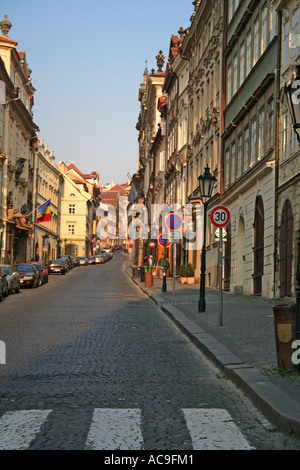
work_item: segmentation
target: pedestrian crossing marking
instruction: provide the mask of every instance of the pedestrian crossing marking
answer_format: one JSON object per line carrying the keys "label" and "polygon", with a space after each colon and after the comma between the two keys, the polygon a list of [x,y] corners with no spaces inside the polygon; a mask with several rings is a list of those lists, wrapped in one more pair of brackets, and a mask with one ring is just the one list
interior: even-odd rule
{"label": "pedestrian crossing marking", "polygon": [[190,434],[194,450],[248,450],[253,449],[233,421],[229,413],[223,409],[182,409]]}
{"label": "pedestrian crossing marking", "polygon": [[94,412],[91,427],[88,436],[86,445],[87,449],[98,450],[141,450],[143,447],[143,438],[141,430],[141,413],[139,409],[95,409]]}
{"label": "pedestrian crossing marking", "polygon": [[[85,448],[89,450],[143,450],[146,430],[142,431],[142,413],[140,409],[130,408],[95,408],[93,414],[86,441]],[[247,450],[254,449],[239,430],[229,413],[223,409],[184,408],[182,410],[194,450]],[[0,419],[0,450],[25,450],[29,448],[36,436],[41,430],[52,410],[32,410],[7,411]],[[74,427],[76,424],[76,416],[74,416]]]}
{"label": "pedestrian crossing marking", "polygon": [[46,420],[51,411],[52,410],[31,410],[22,410],[6,412],[0,419],[0,450],[26,450],[30,445]]}

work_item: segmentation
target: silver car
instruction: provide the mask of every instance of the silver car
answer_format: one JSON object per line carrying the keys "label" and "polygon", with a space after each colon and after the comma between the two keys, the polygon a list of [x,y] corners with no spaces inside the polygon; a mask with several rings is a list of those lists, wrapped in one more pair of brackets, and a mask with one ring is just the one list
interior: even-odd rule
{"label": "silver car", "polygon": [[8,292],[9,294],[13,294],[14,292],[19,293],[20,291],[20,278],[18,272],[16,272],[15,266],[11,265],[0,265],[3,270],[5,275],[6,275],[6,279],[8,284]]}

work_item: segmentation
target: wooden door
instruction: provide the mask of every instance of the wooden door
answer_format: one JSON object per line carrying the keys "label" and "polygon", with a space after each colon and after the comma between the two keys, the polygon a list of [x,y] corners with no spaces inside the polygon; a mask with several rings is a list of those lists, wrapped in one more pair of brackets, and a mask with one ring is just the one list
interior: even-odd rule
{"label": "wooden door", "polygon": [[255,211],[254,230],[254,245],[253,249],[254,255],[254,271],[253,275],[254,285],[254,294],[261,294],[262,290],[262,280],[264,264],[264,210],[262,197],[258,196],[256,199]]}
{"label": "wooden door", "polygon": [[279,261],[280,283],[280,296],[283,297],[287,296],[291,296],[292,278],[292,266],[293,256],[292,252],[293,242],[293,216],[291,204],[289,200],[286,200],[283,206],[281,218],[279,248]]}

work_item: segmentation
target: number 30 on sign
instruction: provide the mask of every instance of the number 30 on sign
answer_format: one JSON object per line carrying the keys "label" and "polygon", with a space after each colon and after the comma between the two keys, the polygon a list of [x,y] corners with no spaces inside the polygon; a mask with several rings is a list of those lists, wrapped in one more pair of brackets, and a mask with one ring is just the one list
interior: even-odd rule
{"label": "number 30 on sign", "polygon": [[220,228],[225,226],[229,223],[230,219],[230,214],[227,208],[223,206],[216,206],[212,211],[210,215],[210,217],[212,224]]}

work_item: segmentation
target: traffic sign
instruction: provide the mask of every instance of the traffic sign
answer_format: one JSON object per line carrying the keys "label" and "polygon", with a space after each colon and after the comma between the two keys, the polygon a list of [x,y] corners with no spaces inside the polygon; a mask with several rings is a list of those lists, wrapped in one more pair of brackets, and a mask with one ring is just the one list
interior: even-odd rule
{"label": "traffic sign", "polygon": [[169,229],[172,230],[172,231],[181,229],[182,225],[182,220],[180,216],[178,214],[172,213],[166,217],[166,224]]}
{"label": "traffic sign", "polygon": [[150,242],[149,245],[149,247],[155,247],[155,242]]}
{"label": "traffic sign", "polygon": [[212,211],[210,215],[210,217],[212,224],[220,228],[224,227],[225,226],[229,223],[230,219],[230,214],[228,209],[224,206],[216,206]]}
{"label": "traffic sign", "polygon": [[171,244],[165,236],[161,234],[159,237],[159,238],[158,242],[160,246],[165,247],[169,247]]}
{"label": "traffic sign", "polygon": [[[223,227],[222,229],[222,239],[223,241],[227,241],[227,232]],[[220,237],[219,233],[219,229],[216,229],[215,233],[214,238],[216,241],[219,241]]]}
{"label": "traffic sign", "polygon": [[130,239],[128,243],[128,248],[132,249],[134,245],[134,243],[132,239]]}

